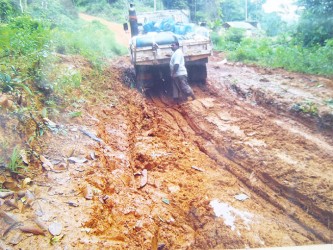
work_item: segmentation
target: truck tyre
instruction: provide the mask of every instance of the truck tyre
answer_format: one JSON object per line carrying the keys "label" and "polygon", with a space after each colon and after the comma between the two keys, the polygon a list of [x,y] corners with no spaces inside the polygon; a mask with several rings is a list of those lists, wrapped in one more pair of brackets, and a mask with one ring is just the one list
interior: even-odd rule
{"label": "truck tyre", "polygon": [[192,64],[187,66],[188,70],[189,80],[189,82],[203,84],[203,85],[206,84],[207,74],[207,67],[205,63],[203,64]]}
{"label": "truck tyre", "polygon": [[146,90],[150,88],[151,88],[152,85],[154,81],[153,69],[151,66],[141,65],[135,67],[136,77],[136,87],[140,93],[141,93],[145,94]]}
{"label": "truck tyre", "polygon": [[142,93],[143,89],[143,82],[142,78],[143,80],[142,74],[143,76],[143,71],[142,67],[138,66],[135,66],[135,86],[137,90],[141,93]]}

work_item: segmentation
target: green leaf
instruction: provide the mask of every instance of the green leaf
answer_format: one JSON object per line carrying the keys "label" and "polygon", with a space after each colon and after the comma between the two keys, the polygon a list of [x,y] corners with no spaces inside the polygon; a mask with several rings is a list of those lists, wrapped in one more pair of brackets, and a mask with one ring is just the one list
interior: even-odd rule
{"label": "green leaf", "polygon": [[333,99],[328,99],[330,100],[326,100],[325,102],[329,107],[333,108]]}
{"label": "green leaf", "polygon": [[23,88],[28,94],[33,96],[33,94],[29,87],[27,85],[23,84],[14,84],[14,86]]}
{"label": "green leaf", "polygon": [[83,114],[82,113],[81,111],[78,111],[74,112],[70,112],[69,115],[71,118],[79,117]]}
{"label": "green leaf", "polygon": [[58,235],[60,236],[55,236],[50,239],[50,244],[53,245],[59,242],[63,239],[65,235]]}
{"label": "green leaf", "polygon": [[13,65],[11,65],[11,69],[12,69],[15,75],[18,75],[18,71],[16,69]]}
{"label": "green leaf", "polygon": [[47,109],[48,108],[44,107],[41,112],[41,114],[43,118],[47,118],[48,112],[47,113]]}

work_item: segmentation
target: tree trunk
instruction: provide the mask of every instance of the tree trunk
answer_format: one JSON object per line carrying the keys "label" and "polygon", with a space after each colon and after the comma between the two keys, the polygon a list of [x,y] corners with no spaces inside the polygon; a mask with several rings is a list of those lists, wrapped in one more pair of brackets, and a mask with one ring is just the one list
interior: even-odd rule
{"label": "tree trunk", "polygon": [[27,0],[19,0],[19,4],[21,11],[21,13],[24,13],[27,9]]}

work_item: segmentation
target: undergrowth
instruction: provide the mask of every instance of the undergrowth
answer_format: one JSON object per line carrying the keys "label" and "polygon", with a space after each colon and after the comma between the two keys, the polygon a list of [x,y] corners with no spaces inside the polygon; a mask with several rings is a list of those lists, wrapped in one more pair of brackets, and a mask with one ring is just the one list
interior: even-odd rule
{"label": "undergrowth", "polygon": [[221,36],[215,33],[211,36],[216,50],[226,52],[227,59],[231,61],[241,61],[247,63],[252,63],[263,66],[275,68],[283,68],[291,71],[329,76],[333,76],[333,39],[327,40],[325,46],[303,47],[292,39],[288,39],[283,36],[277,38],[261,37],[252,38],[250,37],[245,37],[243,33],[241,35],[234,30],[231,30]]}
{"label": "undergrowth", "polygon": [[62,54],[79,54],[87,58],[96,69],[101,70],[105,66],[106,58],[112,58],[116,56],[123,55],[127,53],[127,48],[121,46],[116,43],[114,35],[108,28],[97,21],[94,21],[90,23],[80,23],[80,25],[75,31],[69,32],[58,27],[52,31],[52,36],[54,47],[56,52]]}
{"label": "undergrowth", "polygon": [[[59,1],[50,2],[49,9],[37,4],[29,4],[29,8],[22,14],[19,10],[13,15],[0,20],[0,97],[4,100],[0,106],[0,114],[7,118],[1,120],[2,131],[7,131],[8,135],[15,133],[20,135],[24,142],[17,143],[32,148],[39,148],[35,144],[43,141],[40,140],[47,128],[44,123],[44,118],[55,119],[66,108],[81,103],[85,95],[89,95],[89,86],[94,85],[88,81],[94,78],[86,75],[98,76],[102,74],[108,60],[116,56],[126,54],[127,49],[117,44],[113,33],[103,25],[96,21],[89,23],[79,20],[75,9],[69,8],[64,11]],[[8,171],[17,172],[23,168],[20,159],[19,150],[13,146],[15,142],[9,142],[10,148],[0,147],[0,164],[5,164]],[[81,116],[81,111],[75,110],[67,113],[67,117],[73,118]],[[88,68],[88,72],[82,72],[81,66]]]}
{"label": "undergrowth", "polygon": [[26,169],[26,167],[23,163],[22,158],[21,158],[19,149],[16,147],[15,147],[6,166],[7,169],[12,173],[19,173],[21,169]]}

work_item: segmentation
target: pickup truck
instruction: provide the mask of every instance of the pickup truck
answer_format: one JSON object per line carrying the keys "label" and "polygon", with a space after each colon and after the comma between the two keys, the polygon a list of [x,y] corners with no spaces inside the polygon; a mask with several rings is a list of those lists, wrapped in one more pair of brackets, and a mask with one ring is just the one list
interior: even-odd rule
{"label": "pickup truck", "polygon": [[172,42],[178,41],[184,54],[186,67],[188,72],[189,83],[200,83],[204,84],[206,82],[207,74],[206,64],[212,52],[212,45],[208,29],[204,27],[188,22],[188,17],[185,12],[178,10],[166,10],[143,13],[137,15],[137,19],[138,34],[131,37],[130,48],[131,61],[135,68],[136,82],[137,88],[143,93],[148,89],[171,82],[169,64],[172,53],[171,46]]}

